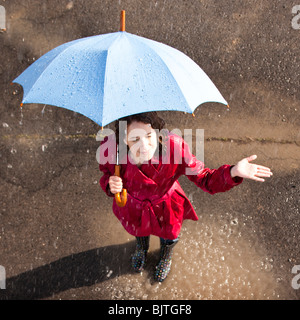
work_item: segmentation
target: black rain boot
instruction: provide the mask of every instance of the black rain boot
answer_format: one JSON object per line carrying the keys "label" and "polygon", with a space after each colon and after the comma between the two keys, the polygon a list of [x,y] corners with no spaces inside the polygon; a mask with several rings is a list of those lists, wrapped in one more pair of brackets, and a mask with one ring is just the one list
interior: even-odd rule
{"label": "black rain boot", "polygon": [[155,280],[160,282],[164,281],[169,273],[171,268],[173,249],[176,244],[177,244],[178,240],[174,242],[167,240],[161,239],[160,259],[156,267],[155,273],[154,274],[154,278]]}
{"label": "black rain boot", "polygon": [[136,237],[136,250],[132,257],[132,265],[133,269],[137,272],[141,272],[142,271],[144,267],[146,262],[147,254],[149,247],[149,243],[150,237],[148,236],[146,237]]}

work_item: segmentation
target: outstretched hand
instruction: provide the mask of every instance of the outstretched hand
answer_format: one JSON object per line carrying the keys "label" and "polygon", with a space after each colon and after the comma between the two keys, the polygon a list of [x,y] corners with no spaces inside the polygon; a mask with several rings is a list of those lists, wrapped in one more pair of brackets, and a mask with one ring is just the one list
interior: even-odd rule
{"label": "outstretched hand", "polygon": [[273,174],[270,169],[270,168],[250,163],[252,161],[256,159],[257,157],[256,155],[252,155],[252,156],[245,158],[240,161],[234,166],[231,169],[231,174],[232,178],[237,176],[250,179],[261,182],[263,182],[266,180],[263,178],[267,178],[273,175]]}

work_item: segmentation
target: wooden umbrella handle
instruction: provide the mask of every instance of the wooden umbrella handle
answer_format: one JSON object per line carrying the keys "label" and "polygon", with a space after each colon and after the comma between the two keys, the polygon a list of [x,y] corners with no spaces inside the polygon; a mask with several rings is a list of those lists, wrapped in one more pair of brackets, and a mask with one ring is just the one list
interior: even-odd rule
{"label": "wooden umbrella handle", "polygon": [[[126,189],[122,189],[122,193],[117,193],[115,194],[115,198],[116,202],[119,207],[124,207],[126,205],[127,199],[127,191]],[[115,165],[115,176],[121,177],[120,176],[120,165]]]}

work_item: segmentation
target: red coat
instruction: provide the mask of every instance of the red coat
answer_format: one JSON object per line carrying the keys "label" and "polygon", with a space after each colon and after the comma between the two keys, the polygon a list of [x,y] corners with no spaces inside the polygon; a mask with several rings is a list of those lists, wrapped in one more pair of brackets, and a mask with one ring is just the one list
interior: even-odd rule
{"label": "red coat", "polygon": [[[113,204],[113,212],[120,221],[125,229],[133,236],[144,236],[155,235],[167,239],[176,239],[180,232],[183,220],[187,219],[198,220],[196,213],[177,180],[181,175],[185,175],[190,180],[203,190],[212,194],[219,192],[224,192],[241,183],[243,178],[236,178],[232,179],[230,173],[231,165],[224,165],[217,169],[213,169],[205,168],[203,163],[197,159],[190,151],[185,141],[180,137],[173,134],[169,134],[168,139],[166,155],[159,159],[159,164],[144,163],[140,167],[131,163],[129,159],[130,155],[126,155],[127,159],[127,164],[121,164],[121,177],[123,181],[123,187],[127,189],[128,197],[125,207],[118,207],[114,199]],[[100,185],[107,195],[113,197],[109,190],[108,180],[111,175],[114,175],[114,164],[106,163],[99,166],[100,170],[104,173],[100,180]],[[102,150],[103,153],[106,157],[108,153]],[[193,174],[186,174],[186,170]],[[105,139],[100,148],[104,146]],[[112,155],[112,160],[116,155]]]}

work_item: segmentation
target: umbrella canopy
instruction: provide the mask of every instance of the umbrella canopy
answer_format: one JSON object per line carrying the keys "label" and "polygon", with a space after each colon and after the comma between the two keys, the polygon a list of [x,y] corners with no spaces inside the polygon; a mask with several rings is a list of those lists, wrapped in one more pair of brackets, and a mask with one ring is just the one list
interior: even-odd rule
{"label": "umbrella canopy", "polygon": [[38,103],[57,106],[72,110],[86,116],[101,126],[104,126],[117,119],[133,114],[151,111],[175,110],[192,113],[199,105],[205,102],[218,102],[227,105],[227,103],[213,83],[201,68],[185,54],[167,45],[129,33],[125,31],[88,37],[72,41],[59,46],[44,55],[27,68],[22,74],[13,81],[22,85],[24,92],[22,103]]}

